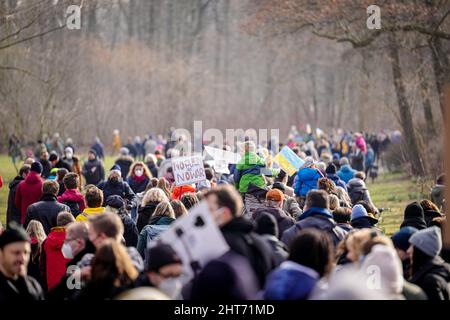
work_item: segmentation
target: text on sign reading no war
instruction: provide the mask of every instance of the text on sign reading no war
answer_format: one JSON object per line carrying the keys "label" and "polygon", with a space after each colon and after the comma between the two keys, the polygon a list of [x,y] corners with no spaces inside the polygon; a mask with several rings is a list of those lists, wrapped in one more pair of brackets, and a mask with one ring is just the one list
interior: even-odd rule
{"label": "text on sign reading no war", "polygon": [[190,184],[206,180],[205,172],[201,155],[194,155],[196,156],[175,158],[172,161],[172,166],[176,185],[178,186]]}

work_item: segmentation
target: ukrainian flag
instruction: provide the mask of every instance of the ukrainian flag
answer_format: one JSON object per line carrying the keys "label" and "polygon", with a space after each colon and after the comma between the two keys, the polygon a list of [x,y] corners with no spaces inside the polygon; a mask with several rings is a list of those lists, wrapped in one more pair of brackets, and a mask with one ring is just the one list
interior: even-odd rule
{"label": "ukrainian flag", "polygon": [[304,163],[304,161],[293,152],[289,147],[285,146],[281,150],[273,159],[276,163],[278,163],[281,168],[290,176],[294,175]]}

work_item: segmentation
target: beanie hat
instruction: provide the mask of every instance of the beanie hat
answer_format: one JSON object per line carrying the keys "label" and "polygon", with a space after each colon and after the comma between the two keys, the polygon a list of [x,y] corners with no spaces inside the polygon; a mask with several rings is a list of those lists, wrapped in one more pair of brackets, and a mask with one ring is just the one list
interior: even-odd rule
{"label": "beanie hat", "polygon": [[38,162],[34,162],[31,164],[31,168],[30,170],[39,174],[41,174],[43,170],[43,167],[41,163],[37,161]]}
{"label": "beanie hat", "polygon": [[326,169],[326,173],[329,174],[336,174],[336,166],[332,163],[330,163]]}
{"label": "beanie hat", "polygon": [[125,147],[120,148],[120,152],[119,150],[120,155],[124,156],[128,156],[129,154],[129,149]]}
{"label": "beanie hat", "polygon": [[333,156],[333,161],[339,160],[340,157],[338,153],[334,153]]}
{"label": "beanie hat", "polygon": [[157,272],[161,267],[172,264],[178,263],[182,263],[181,259],[172,247],[167,244],[161,243],[153,247],[148,250],[148,258],[147,271],[153,271]]}
{"label": "beanie hat", "polygon": [[109,206],[116,209],[119,209],[125,206],[125,204],[124,200],[121,196],[117,195],[111,195],[106,199],[105,204],[107,206]]}
{"label": "beanie hat", "polygon": [[266,200],[271,201],[277,201],[277,202],[281,201],[285,199],[283,192],[278,189],[272,189],[268,191],[266,195]]}
{"label": "beanie hat", "polygon": [[90,153],[95,154],[93,155],[97,156],[97,152],[93,149],[90,149],[89,152]]}
{"label": "beanie hat", "polygon": [[408,242],[429,256],[432,257],[438,256],[442,248],[442,243],[441,232],[440,228],[434,226],[415,232],[410,238]]}
{"label": "beanie hat", "polygon": [[112,168],[111,167],[110,172],[114,172],[112,171],[118,172],[121,176],[121,168],[118,164],[114,164]]}
{"label": "beanie hat", "polygon": [[13,222],[9,224],[9,227],[0,234],[0,248],[2,249],[7,245],[16,242],[29,242],[30,238],[29,237],[25,231],[21,226],[14,222]]}
{"label": "beanie hat", "polygon": [[284,194],[285,190],[285,187],[283,183],[279,182],[275,182],[272,186],[273,189],[277,189],[283,192]]}
{"label": "beanie hat", "polygon": [[365,217],[366,218],[372,223],[370,224],[374,224],[378,223],[378,219],[377,219],[372,215],[374,214],[369,214],[363,205],[359,204],[357,204],[352,208],[351,221],[355,220],[356,219]]}
{"label": "beanie hat", "polygon": [[424,220],[424,214],[423,209],[418,202],[412,202],[405,208],[404,215],[404,219],[411,218],[423,218]]}
{"label": "beanie hat", "polygon": [[255,222],[256,222],[256,227],[255,231],[259,234],[263,235],[264,234],[268,234],[273,235],[278,238],[279,234],[278,225],[276,220],[274,216],[273,215],[266,212],[262,212],[257,218]]}
{"label": "beanie hat", "polygon": [[309,156],[304,159],[304,165],[303,163],[302,168],[308,168],[313,166],[314,164],[314,159],[311,157]]}
{"label": "beanie hat", "polygon": [[405,251],[409,248],[410,244],[409,245],[409,240],[412,235],[418,231],[416,228],[409,226],[402,228],[391,237],[393,243],[395,247]]}

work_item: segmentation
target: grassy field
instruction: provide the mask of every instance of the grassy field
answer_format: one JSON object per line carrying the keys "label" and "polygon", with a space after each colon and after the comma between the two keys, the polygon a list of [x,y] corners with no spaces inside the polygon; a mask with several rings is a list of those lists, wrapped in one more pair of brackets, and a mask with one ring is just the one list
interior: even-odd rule
{"label": "grassy field", "polygon": [[[369,182],[368,186],[370,190],[373,201],[378,207],[386,209],[381,216],[380,226],[386,234],[391,234],[397,230],[403,218],[403,211],[406,205],[410,202],[421,199],[425,197],[429,197],[429,188],[432,182],[426,181],[420,181],[408,179],[402,173],[390,173],[381,175],[379,179],[373,184]],[[8,191],[8,185],[15,175],[15,169],[10,159],[6,156],[0,154],[0,174],[4,180],[4,185],[0,192],[0,220],[4,225],[6,218],[6,211]],[[113,159],[107,157],[105,166],[108,170],[112,165]]]}

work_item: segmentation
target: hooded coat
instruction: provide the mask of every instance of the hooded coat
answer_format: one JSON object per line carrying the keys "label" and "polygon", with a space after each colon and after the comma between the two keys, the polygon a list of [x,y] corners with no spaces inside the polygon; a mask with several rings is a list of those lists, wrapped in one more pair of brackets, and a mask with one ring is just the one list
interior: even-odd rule
{"label": "hooded coat", "polygon": [[93,160],[88,160],[84,162],[82,170],[82,173],[85,178],[86,182],[86,184],[91,184],[96,185],[105,179],[105,172],[103,164],[97,157]]}
{"label": "hooded coat", "polygon": [[17,188],[15,196],[15,206],[20,209],[21,218],[20,223],[23,224],[26,216],[28,207],[32,204],[39,201],[42,195],[42,189],[43,181],[39,174],[33,171],[31,171],[24,181],[20,182]]}
{"label": "hooded coat", "polygon": [[299,170],[297,174],[297,178],[295,184],[294,192],[298,196],[306,197],[307,193],[311,190],[317,189],[317,183],[319,179],[323,176],[318,169],[306,167]]}
{"label": "hooded coat", "polygon": [[15,197],[17,189],[18,186],[20,182],[24,180],[24,178],[20,176],[16,176],[9,184],[8,204],[7,207],[7,225],[12,221],[18,222],[19,224],[21,219],[20,210],[16,205],[15,202]]}
{"label": "hooded coat", "polygon": [[423,209],[418,202],[413,202],[406,207],[404,213],[404,220],[401,225],[400,228],[410,226],[420,230],[427,228],[427,225],[425,221]]}
{"label": "hooded coat", "polygon": [[264,177],[261,173],[261,169],[265,168],[265,163],[263,159],[259,157],[256,153],[250,152],[246,152],[242,158],[237,164],[234,173],[234,181],[237,189],[242,193],[246,193],[250,184],[252,184],[260,188],[264,187],[266,183]]}
{"label": "hooded coat", "polygon": [[371,204],[373,204],[367,187],[364,181],[358,178],[353,178],[348,182],[347,187],[348,193],[353,205],[357,204],[358,202],[362,200],[366,201]]}
{"label": "hooded coat", "polygon": [[[66,190],[61,196],[57,197],[58,202],[65,204],[71,208],[71,210],[72,214],[76,217],[80,212],[83,212],[86,206],[85,205],[84,197],[78,190],[74,189],[66,189]],[[78,212],[74,212],[72,204],[75,204],[76,207],[78,207]]]}
{"label": "hooded coat", "polygon": [[352,169],[350,165],[343,165],[337,173],[337,174],[341,180],[342,179],[345,183],[348,183],[354,176],[356,172],[356,171]]}

